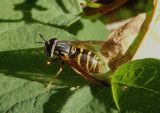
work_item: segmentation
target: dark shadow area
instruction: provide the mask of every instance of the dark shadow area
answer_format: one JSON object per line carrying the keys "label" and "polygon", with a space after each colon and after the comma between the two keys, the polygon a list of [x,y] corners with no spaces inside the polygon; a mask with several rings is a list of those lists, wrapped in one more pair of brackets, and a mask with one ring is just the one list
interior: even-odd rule
{"label": "dark shadow area", "polygon": [[78,31],[82,30],[83,29],[83,25],[81,21],[77,21],[77,22],[73,24],[67,28],[64,30],[66,30],[70,33],[76,36],[77,36]]}
{"label": "dark shadow area", "polygon": [[69,87],[65,88],[60,88],[62,89],[58,88],[57,91],[55,88],[54,90],[58,92],[56,93],[51,96],[50,97],[48,101],[49,102],[44,103],[43,107],[44,111],[44,113],[59,113],[59,109],[60,111],[61,109],[65,103],[66,103],[68,99],[74,92],[71,92],[69,88]]}
{"label": "dark shadow area", "polygon": [[[0,52],[0,73],[3,73],[4,75],[33,81],[37,81],[41,83],[48,84],[51,79],[52,76],[56,74],[58,70],[61,63],[61,61],[54,62],[53,64],[46,68],[46,64],[47,56],[45,56],[44,52],[44,48],[38,48],[36,49],[32,49],[13,51]],[[78,86],[82,87],[87,84],[89,84],[84,78],[79,75],[72,69],[66,64],[65,64],[63,70],[58,77],[54,80],[53,85],[57,85],[57,90],[56,87],[52,90],[57,91],[57,92],[50,96],[48,101],[43,105],[44,111],[44,113],[55,113],[59,112],[59,111],[67,101],[69,99],[68,98],[75,92],[70,90],[70,87],[74,87]],[[58,87],[60,86],[61,88]]]}
{"label": "dark shadow area", "polygon": [[[71,96],[75,93],[77,92],[75,92],[70,90],[70,87],[65,87],[67,88],[61,88],[55,89],[53,90],[58,92],[56,93],[51,96],[50,96],[49,100],[45,103],[43,107],[44,109],[44,113],[59,113],[59,112],[63,107]],[[112,112],[112,109],[116,109],[116,108],[113,101],[111,90],[111,88],[107,87],[100,86],[95,84],[94,84],[90,85],[90,86],[92,94],[94,97],[94,98],[98,99],[99,103],[104,103],[104,106],[106,106],[106,112],[110,111],[111,110]],[[81,98],[80,98],[76,101],[81,101]],[[91,103],[91,108],[87,108],[90,109],[92,109],[92,104]],[[97,109],[98,108],[93,108],[93,109]],[[83,93],[82,95],[84,95]]]}
{"label": "dark shadow area", "polygon": [[[48,84],[52,77],[56,74],[59,69],[61,62],[61,61],[54,62],[54,63],[47,67],[46,66],[47,55],[46,57],[44,53],[44,48],[39,48],[37,49],[31,49],[15,51],[0,52],[0,73],[4,73],[7,76],[13,76],[19,78],[21,78],[34,81],[38,81],[42,83]],[[54,80],[53,84],[55,85],[72,86],[78,86],[76,85],[82,86],[86,84],[87,82],[87,81],[75,72],[74,71],[74,70],[69,67],[68,64],[65,64],[63,70],[58,77]]]}
{"label": "dark shadow area", "polygon": [[40,11],[45,11],[48,9],[44,7],[39,5],[36,5],[36,2],[39,0],[26,0],[26,1],[20,4],[16,4],[14,8],[15,11],[21,11],[23,14],[23,18],[19,20],[24,21],[25,21],[26,25],[28,23],[36,23],[34,22],[38,23],[51,26],[59,28],[63,28],[66,26],[61,26],[54,24],[49,23],[45,23],[41,21],[39,21],[33,18],[32,15],[32,9],[36,9]]}
{"label": "dark shadow area", "polygon": [[68,9],[66,8],[64,2],[63,4],[62,0],[56,0],[57,3],[60,7],[61,5],[62,10],[66,13],[69,13]]}
{"label": "dark shadow area", "polygon": [[[34,19],[32,15],[32,9],[36,9],[43,12],[43,11],[47,11],[48,10],[47,8],[36,4],[38,1],[39,0],[25,0],[24,2],[17,4],[14,5],[14,9],[12,10],[16,11],[20,11],[22,12],[22,16],[24,16],[20,19],[1,19],[0,17],[0,22],[6,22],[11,23],[24,21],[26,24],[31,23],[38,23],[54,27],[61,28],[59,29],[64,29],[66,26],[55,24],[57,23],[49,23],[49,22],[47,23]],[[64,2],[63,4],[62,0],[56,0],[56,2],[60,7],[61,5],[61,9],[65,12],[63,13],[69,14],[69,12],[67,8],[66,9]],[[73,29],[78,31],[80,29]],[[54,15],[54,10],[53,13]]]}
{"label": "dark shadow area", "polygon": [[23,14],[23,18],[21,20],[25,21],[27,23],[31,23],[36,21],[36,22],[38,21],[32,18],[32,14],[31,13],[32,9],[36,9],[40,11],[44,11],[48,9],[38,5],[36,5],[36,2],[39,0],[27,0],[22,3],[18,4],[15,5],[14,10],[17,11],[21,11]]}
{"label": "dark shadow area", "polygon": [[[46,64],[47,56],[45,56],[44,52],[44,48],[38,48],[36,49],[32,49],[13,51],[0,52],[0,73],[2,73],[6,75],[7,76],[11,76],[28,80],[35,81],[39,81],[37,82],[48,84],[50,80],[51,77],[56,74],[58,70],[61,63],[61,61],[54,62],[53,64],[46,68],[45,66]],[[43,105],[44,111],[44,113],[54,113],[59,112],[59,111],[67,101],[70,96],[75,92],[70,90],[71,85],[73,87],[79,86],[82,87],[87,84],[89,84],[84,78],[79,75],[72,69],[66,64],[63,70],[58,77],[54,80],[53,85],[62,86],[66,86],[63,88],[57,88],[56,90],[56,86],[53,90],[57,92],[50,96],[48,101]],[[103,103],[104,103],[104,106],[108,106],[108,101],[111,105],[113,102],[112,95],[110,89],[102,86],[96,85],[90,85],[93,96]]]}
{"label": "dark shadow area", "polygon": [[46,24],[50,26],[53,26],[59,28],[64,28],[64,26],[59,26],[55,24],[45,23],[37,20],[32,17],[32,9],[36,9],[40,11],[45,11],[48,9],[44,7],[39,5],[36,5],[36,2],[39,0],[27,0],[22,3],[18,4],[15,5],[13,10],[16,11],[21,11],[23,16],[21,19],[0,19],[0,22],[9,22],[7,23],[15,22],[19,22],[24,21],[26,24],[31,23],[38,23],[46,25]]}
{"label": "dark shadow area", "polygon": [[19,22],[23,20],[19,19],[17,19],[19,20],[15,19],[10,20],[4,19],[0,19],[0,22],[9,22],[7,23],[12,22]]}
{"label": "dark shadow area", "polygon": [[1,22],[17,22],[24,21],[25,23],[29,23],[38,22],[42,24],[46,24],[45,23],[38,21],[34,19],[33,18],[31,13],[32,9],[36,9],[40,11],[46,11],[47,9],[47,8],[37,5],[36,6],[36,2],[39,0],[27,0],[22,3],[18,4],[15,5],[13,10],[16,11],[21,11],[23,16],[21,19],[12,19],[14,20],[10,19],[12,20],[6,19],[0,19]]}
{"label": "dark shadow area", "polygon": [[104,105],[106,108],[106,113],[110,112],[108,111],[113,112],[112,110],[115,109],[116,110],[117,109],[113,99],[111,87],[104,87],[96,85],[92,85],[91,83],[90,87],[92,94],[94,97],[94,98],[98,99],[99,102],[104,104]]}
{"label": "dark shadow area", "polygon": [[[71,25],[67,26],[66,26],[62,24],[63,25],[58,25],[58,23],[46,22],[46,23],[42,21],[38,20],[34,18],[33,17],[32,10],[35,9],[39,10],[39,11],[43,12],[48,10],[47,8],[36,4],[38,1],[39,0],[25,0],[24,2],[17,4],[14,5],[14,9],[12,9],[16,12],[19,12],[19,10],[22,14],[22,18],[18,19],[1,19],[0,17],[0,22],[7,23],[16,23],[18,24],[19,22],[23,22],[27,24],[36,23],[42,24],[45,25],[54,27],[67,30],[70,33],[77,36],[78,30],[79,32],[82,28],[83,30],[83,24],[79,21],[77,21]],[[69,14],[69,12],[64,3],[62,0],[56,0],[55,2],[60,6],[62,7],[60,7],[64,12],[64,14]],[[54,15],[54,10],[53,13]],[[54,18],[53,19],[54,21]]]}
{"label": "dark shadow area", "polygon": [[[57,72],[61,63],[61,61],[59,61],[55,62],[48,67],[46,69],[45,65],[46,66],[47,55],[46,57],[44,53],[44,48],[38,48],[36,49],[30,49],[24,50],[12,51],[0,52],[0,73],[2,73],[7,76],[11,76],[13,77],[20,78],[33,81],[37,81],[41,83],[48,84],[51,79]],[[63,107],[67,100],[67,99],[75,92],[70,90],[70,86],[71,87],[79,86],[82,87],[88,83],[84,78],[79,75],[72,69],[66,64],[65,63],[63,70],[57,78],[53,81],[53,85],[55,85],[58,87],[56,90],[56,87],[52,90],[57,91],[57,92],[50,96],[48,101],[43,105],[44,111],[44,113],[55,113]],[[65,86],[64,88],[60,88],[58,86],[62,87]]]}

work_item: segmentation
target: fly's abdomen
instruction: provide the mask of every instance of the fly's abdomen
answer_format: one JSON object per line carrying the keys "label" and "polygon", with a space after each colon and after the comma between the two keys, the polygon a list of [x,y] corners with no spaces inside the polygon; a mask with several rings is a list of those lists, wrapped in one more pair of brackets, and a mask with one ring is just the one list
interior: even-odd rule
{"label": "fly's abdomen", "polygon": [[[98,58],[94,53],[87,49],[79,48],[75,48],[75,53],[70,56],[72,58],[76,59],[76,63],[82,68],[85,70],[83,71],[85,71],[96,74],[97,73],[101,72],[101,67],[100,62]],[[72,52],[72,49],[71,50]]]}

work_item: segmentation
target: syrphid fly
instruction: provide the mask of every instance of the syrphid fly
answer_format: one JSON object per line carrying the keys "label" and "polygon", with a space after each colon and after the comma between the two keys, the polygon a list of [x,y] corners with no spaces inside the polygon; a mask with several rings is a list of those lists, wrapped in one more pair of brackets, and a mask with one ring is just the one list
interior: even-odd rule
{"label": "syrphid fly", "polygon": [[[91,83],[95,83],[100,85],[104,85],[107,86],[108,84],[102,80],[100,80],[92,76],[92,75],[96,75],[103,72],[103,68],[104,64],[103,65],[98,55],[95,53],[98,45],[103,46],[101,45],[105,42],[103,41],[60,41],[55,38],[53,38],[48,41],[47,42],[41,34],[39,34],[41,38],[42,38],[44,42],[36,42],[39,43],[44,43],[46,48],[45,51],[45,53],[49,58],[47,62],[47,64],[51,64],[53,62],[57,60],[61,60],[62,62],[62,63],[59,70],[55,76],[52,79],[48,85],[47,88],[49,88],[55,78],[59,75],[63,68],[63,64],[67,62],[70,66],[72,68],[79,74]],[[49,61],[53,56],[56,56],[56,58]]]}

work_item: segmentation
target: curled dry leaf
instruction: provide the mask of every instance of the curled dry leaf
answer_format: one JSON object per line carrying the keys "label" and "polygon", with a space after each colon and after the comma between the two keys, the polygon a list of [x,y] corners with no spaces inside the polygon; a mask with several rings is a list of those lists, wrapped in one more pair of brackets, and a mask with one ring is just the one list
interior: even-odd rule
{"label": "curled dry leaf", "polygon": [[[143,27],[141,27],[146,17],[146,15],[144,14],[140,14],[124,25],[114,30],[108,38],[107,40],[102,47],[100,51],[100,53],[106,64],[108,64],[108,65],[112,71],[115,71],[118,67],[127,62],[130,61],[134,53],[135,52],[130,52],[130,47],[135,40],[139,32],[142,28]],[[141,42],[136,42],[139,43]],[[136,48],[138,47],[133,47]]]}

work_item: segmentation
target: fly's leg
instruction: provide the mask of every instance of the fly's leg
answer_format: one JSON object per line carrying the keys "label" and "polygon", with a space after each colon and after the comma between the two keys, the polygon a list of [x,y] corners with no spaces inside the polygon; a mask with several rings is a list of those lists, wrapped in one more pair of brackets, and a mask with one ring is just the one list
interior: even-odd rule
{"label": "fly's leg", "polygon": [[46,87],[47,88],[49,88],[51,85],[54,79],[59,75],[63,68],[64,62],[62,62],[59,70],[55,76],[54,76],[50,82]]}
{"label": "fly's leg", "polygon": [[55,61],[59,60],[57,59],[59,58],[52,59],[54,60],[48,61],[52,58],[48,58],[46,66],[47,67]]}

